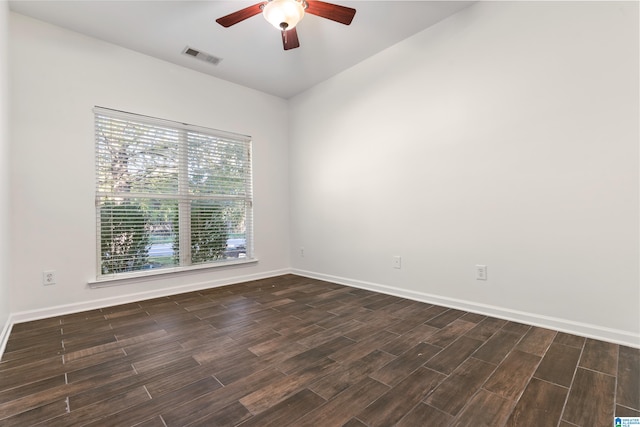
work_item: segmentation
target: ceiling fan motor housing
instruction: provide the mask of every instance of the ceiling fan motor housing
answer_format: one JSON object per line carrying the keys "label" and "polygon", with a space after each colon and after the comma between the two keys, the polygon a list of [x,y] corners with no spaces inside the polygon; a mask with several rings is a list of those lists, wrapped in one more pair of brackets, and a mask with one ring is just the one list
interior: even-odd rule
{"label": "ceiling fan motor housing", "polygon": [[262,6],[264,18],[279,30],[289,30],[294,28],[304,16],[305,10],[309,4],[304,0],[270,0]]}

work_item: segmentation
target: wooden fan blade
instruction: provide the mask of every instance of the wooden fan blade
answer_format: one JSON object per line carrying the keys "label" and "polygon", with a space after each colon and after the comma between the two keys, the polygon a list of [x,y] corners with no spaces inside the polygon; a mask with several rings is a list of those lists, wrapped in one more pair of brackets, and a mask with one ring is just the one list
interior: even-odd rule
{"label": "wooden fan blade", "polygon": [[261,13],[262,9],[261,6],[265,3],[263,2],[256,4],[237,11],[223,17],[217,19],[216,22],[225,27],[229,27],[249,18]]}
{"label": "wooden fan blade", "polygon": [[296,48],[300,46],[298,37],[296,27],[286,31],[285,30],[281,31],[283,43],[284,50],[288,50]]}
{"label": "wooden fan blade", "polygon": [[317,0],[307,0],[308,7],[305,12],[341,23],[347,25],[351,23],[355,15],[356,11],[355,9]]}

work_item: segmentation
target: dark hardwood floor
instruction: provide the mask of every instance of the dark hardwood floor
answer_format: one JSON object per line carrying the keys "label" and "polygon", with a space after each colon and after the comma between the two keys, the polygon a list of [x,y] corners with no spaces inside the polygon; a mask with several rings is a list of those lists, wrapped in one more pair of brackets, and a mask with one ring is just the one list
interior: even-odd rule
{"label": "dark hardwood floor", "polygon": [[623,346],[297,276],[278,277],[14,325],[0,367],[0,425],[5,426],[288,426],[558,426],[609,427],[615,416],[640,417],[640,350]]}

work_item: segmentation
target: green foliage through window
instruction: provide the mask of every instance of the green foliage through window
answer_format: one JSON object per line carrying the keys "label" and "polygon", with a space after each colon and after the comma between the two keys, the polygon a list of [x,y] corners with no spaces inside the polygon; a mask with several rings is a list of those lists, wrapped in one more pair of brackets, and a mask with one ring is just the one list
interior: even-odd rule
{"label": "green foliage through window", "polygon": [[[225,221],[223,206],[216,203],[196,201],[191,203],[190,220],[190,255],[192,264],[200,264],[215,260],[224,259],[229,234],[228,230],[228,226]],[[174,261],[179,264],[179,255],[176,249],[179,248],[179,232],[174,235],[173,247],[174,249]],[[178,223],[177,214],[174,218],[174,223]]]}
{"label": "green foliage through window", "polygon": [[147,216],[140,204],[130,201],[119,203],[108,201],[100,206],[101,246],[102,274],[117,273],[139,270],[148,262],[148,248],[150,244],[150,236],[147,224]]}

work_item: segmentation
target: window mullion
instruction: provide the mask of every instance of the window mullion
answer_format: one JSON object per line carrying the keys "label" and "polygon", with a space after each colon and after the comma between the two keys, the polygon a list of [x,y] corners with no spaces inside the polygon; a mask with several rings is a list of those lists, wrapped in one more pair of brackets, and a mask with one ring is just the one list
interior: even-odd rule
{"label": "window mullion", "polygon": [[187,132],[183,130],[180,133],[178,167],[178,185],[179,199],[178,203],[179,219],[179,257],[181,266],[186,266],[191,265],[191,206],[189,195],[188,164],[188,151]]}

